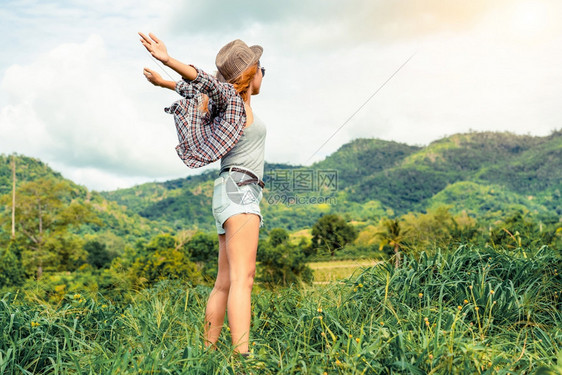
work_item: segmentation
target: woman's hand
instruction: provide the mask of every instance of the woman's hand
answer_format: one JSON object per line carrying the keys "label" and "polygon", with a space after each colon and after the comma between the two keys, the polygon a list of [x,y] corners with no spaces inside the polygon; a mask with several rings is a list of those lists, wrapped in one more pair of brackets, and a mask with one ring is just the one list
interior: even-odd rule
{"label": "woman's hand", "polygon": [[155,58],[165,64],[167,64],[170,59],[165,44],[161,41],[153,34],[149,32],[150,39],[143,34],[139,32],[139,34],[141,37],[141,42],[144,46],[151,54]]}
{"label": "woman's hand", "polygon": [[[149,32],[149,38],[140,32],[138,33],[141,37],[141,42],[154,58],[160,61],[165,65],[172,69],[182,76],[182,78],[192,81],[196,79],[198,75],[197,70],[192,66],[184,64],[168,55],[166,47],[163,42],[159,40],[156,36]],[[171,86],[168,82],[172,82],[175,88],[175,82],[161,80],[160,85],[161,87],[163,82],[165,87]],[[153,76],[155,72],[145,69],[149,73]],[[146,73],[145,75],[150,82],[153,82]]]}
{"label": "woman's hand", "polygon": [[162,86],[163,80],[161,76],[156,72],[150,69],[146,68],[144,68],[143,73],[148,81],[154,85],[157,86]]}

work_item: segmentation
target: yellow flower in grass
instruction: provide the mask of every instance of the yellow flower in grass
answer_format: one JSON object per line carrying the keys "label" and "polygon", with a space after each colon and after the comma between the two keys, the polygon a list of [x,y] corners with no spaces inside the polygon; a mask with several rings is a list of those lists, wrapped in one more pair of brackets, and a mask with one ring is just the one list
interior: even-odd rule
{"label": "yellow flower in grass", "polygon": [[355,340],[358,344],[360,342],[360,338],[356,338]]}
{"label": "yellow flower in grass", "polygon": [[490,290],[490,294],[494,295],[492,294],[494,294],[494,290]]}
{"label": "yellow flower in grass", "polygon": [[468,304],[469,301],[466,299],[463,301],[464,304]]}
{"label": "yellow flower in grass", "polygon": [[319,308],[317,309],[318,313],[322,313],[322,308]]}
{"label": "yellow flower in grass", "polygon": [[363,288],[363,284],[361,283],[359,284],[358,285],[359,288]]}
{"label": "yellow flower in grass", "polygon": [[459,311],[462,310],[462,306],[458,305],[460,306],[457,307]]}
{"label": "yellow flower in grass", "polygon": [[384,326],[384,322],[382,320],[380,323],[381,326]]}
{"label": "yellow flower in grass", "polygon": [[421,298],[423,297],[423,293],[419,293],[418,297],[419,295],[419,298]]}
{"label": "yellow flower in grass", "polygon": [[352,334],[348,334],[348,337],[351,338],[354,336]]}
{"label": "yellow flower in grass", "polygon": [[32,321],[31,323],[31,327],[35,327],[34,328],[39,326],[40,324],[38,322]]}
{"label": "yellow flower in grass", "polygon": [[81,295],[80,294],[76,294],[72,297],[75,299],[80,299],[81,297]]}

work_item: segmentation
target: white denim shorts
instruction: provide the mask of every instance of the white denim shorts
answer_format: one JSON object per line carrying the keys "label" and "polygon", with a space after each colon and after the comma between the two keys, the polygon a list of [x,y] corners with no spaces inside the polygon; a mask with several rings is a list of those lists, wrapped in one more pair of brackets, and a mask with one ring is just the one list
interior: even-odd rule
{"label": "white denim shorts", "polygon": [[241,172],[224,170],[214,182],[214,188],[212,202],[212,209],[218,234],[226,234],[223,226],[225,221],[232,216],[242,213],[252,213],[257,214],[260,218],[260,229],[263,225],[263,217],[262,217],[259,204],[263,196],[262,188],[257,183],[252,183],[241,186],[237,186],[236,182],[241,182],[252,178],[246,174]]}

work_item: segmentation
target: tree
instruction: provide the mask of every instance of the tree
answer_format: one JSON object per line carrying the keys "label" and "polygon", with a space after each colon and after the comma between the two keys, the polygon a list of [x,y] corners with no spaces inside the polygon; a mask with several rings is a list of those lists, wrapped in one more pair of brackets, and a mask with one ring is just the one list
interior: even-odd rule
{"label": "tree", "polygon": [[210,282],[216,278],[218,273],[218,257],[219,249],[218,238],[216,235],[212,235],[201,232],[196,232],[191,238],[183,247],[184,250],[190,259],[195,262],[198,266],[205,281]]}
{"label": "tree", "polygon": [[3,249],[0,249],[0,288],[4,287],[17,286],[22,285],[24,281],[24,271],[21,262],[19,249],[14,241],[11,241],[7,247]]}
{"label": "tree", "polygon": [[333,257],[338,249],[342,248],[347,244],[352,242],[357,238],[358,234],[357,230],[352,226],[346,223],[343,218],[335,214],[329,214],[321,217],[314,225],[312,229],[312,234],[311,253],[315,253],[319,251],[327,251]]}
{"label": "tree", "polygon": [[395,267],[398,268],[400,264],[400,250],[403,245],[405,231],[401,227],[400,221],[397,219],[387,219],[382,221],[382,225],[383,229],[376,234],[380,239],[380,250],[382,250],[386,244],[393,248],[395,257]]}
{"label": "tree", "polygon": [[218,261],[218,252],[219,248],[218,243],[218,237],[215,235],[210,235],[203,232],[196,232],[191,238],[184,246],[184,250],[188,253],[190,258],[194,261],[201,262]]}
{"label": "tree", "polygon": [[11,233],[11,238],[14,239],[15,237],[15,218],[16,196],[16,158],[15,153],[12,157],[12,209],[11,222],[12,220]]}
{"label": "tree", "polygon": [[[90,205],[71,199],[76,194],[75,189],[66,181],[46,177],[21,184],[18,190],[18,199],[15,210],[17,233],[16,240],[22,243],[22,261],[27,273],[31,274],[35,272],[39,280],[45,266],[53,270],[72,270],[85,262],[86,254],[82,247],[82,239],[71,232],[71,228],[90,222],[94,223],[99,221]],[[0,200],[4,203],[11,198],[6,195]]]}
{"label": "tree", "polygon": [[84,245],[84,249],[87,253],[87,262],[94,267],[98,269],[108,268],[114,256],[107,250],[107,246],[103,243],[93,240],[95,241],[89,241]]}
{"label": "tree", "polygon": [[152,285],[159,281],[168,279],[187,280],[197,284],[201,279],[201,274],[196,265],[189,259],[188,255],[177,246],[175,238],[168,234],[162,234],[156,236],[147,244],[138,243],[136,258],[129,271],[130,276],[134,284],[148,286]]}
{"label": "tree", "polygon": [[280,228],[271,230],[268,240],[262,243],[262,246],[259,251],[261,253],[260,260],[260,276],[256,278],[258,281],[263,282],[270,287],[275,285],[286,286],[293,284],[298,284],[305,283],[312,284],[313,276],[312,270],[306,263],[304,254],[299,247],[290,244],[288,240],[289,236],[285,230]]}
{"label": "tree", "polygon": [[506,218],[503,222],[498,224],[490,233],[490,240],[493,247],[501,247],[513,249],[516,248],[537,249],[543,245],[547,245],[554,241],[556,236],[556,227],[546,226],[541,223],[543,222],[538,223],[530,218],[524,216],[519,212],[515,212]]}
{"label": "tree", "polygon": [[269,244],[274,247],[275,247],[282,244],[287,242],[289,238],[287,231],[281,228],[275,228],[270,231],[268,241],[269,239]]}

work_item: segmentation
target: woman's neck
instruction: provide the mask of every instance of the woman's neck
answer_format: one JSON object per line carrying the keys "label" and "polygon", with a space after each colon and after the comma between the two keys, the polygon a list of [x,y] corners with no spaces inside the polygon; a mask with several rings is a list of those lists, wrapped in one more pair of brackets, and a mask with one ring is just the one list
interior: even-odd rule
{"label": "woman's neck", "polygon": [[251,84],[250,87],[249,86],[248,91],[247,100],[245,100],[245,104],[249,106],[251,105],[251,99],[253,92]]}

